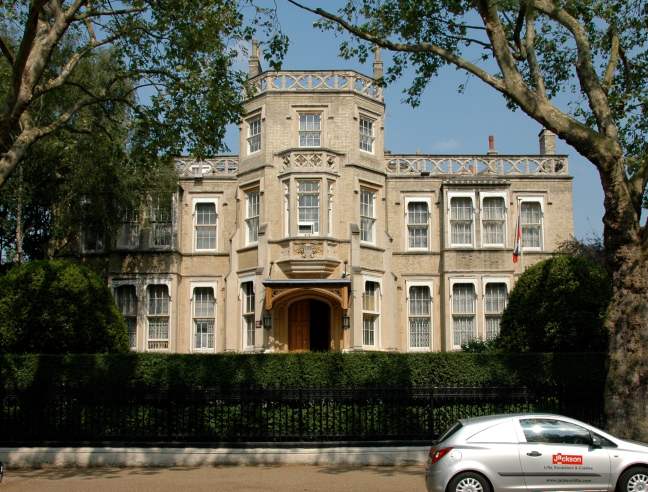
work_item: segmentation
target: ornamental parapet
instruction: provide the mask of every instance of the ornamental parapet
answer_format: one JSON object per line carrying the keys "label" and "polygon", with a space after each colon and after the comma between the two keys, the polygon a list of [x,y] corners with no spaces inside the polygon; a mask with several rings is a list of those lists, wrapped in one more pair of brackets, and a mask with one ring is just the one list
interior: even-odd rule
{"label": "ornamental parapet", "polygon": [[535,156],[501,155],[398,155],[386,155],[385,164],[387,174],[393,176],[431,175],[506,176],[537,176],[541,177],[552,176],[568,176],[568,160],[566,155],[541,155]]}
{"label": "ornamental parapet", "polygon": [[228,176],[235,177],[239,167],[238,156],[217,156],[217,157],[200,160],[188,157],[176,158],[175,163],[176,173],[182,178],[199,178],[217,176]]}
{"label": "ornamental parapet", "polygon": [[372,78],[351,70],[344,71],[272,71],[264,72],[249,80],[248,86],[252,96],[272,92],[352,92],[383,103],[383,90]]}
{"label": "ornamental parapet", "polygon": [[338,173],[339,171],[342,154],[332,150],[323,148],[313,149],[296,148],[294,149],[288,149],[278,153],[276,155],[281,161],[280,173],[299,172],[326,171],[334,173]]}

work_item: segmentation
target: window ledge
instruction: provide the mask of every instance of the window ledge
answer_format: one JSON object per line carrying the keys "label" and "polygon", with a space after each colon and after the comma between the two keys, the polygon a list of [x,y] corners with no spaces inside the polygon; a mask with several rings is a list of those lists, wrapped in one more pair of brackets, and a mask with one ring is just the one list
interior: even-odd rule
{"label": "window ledge", "polygon": [[360,245],[360,247],[377,251],[383,252],[387,251],[383,248],[379,247],[374,244],[366,242],[362,242],[361,240]]}
{"label": "window ledge", "polygon": [[252,244],[246,245],[241,248],[236,250],[237,253],[241,253],[253,250],[258,249],[258,243],[254,243]]}

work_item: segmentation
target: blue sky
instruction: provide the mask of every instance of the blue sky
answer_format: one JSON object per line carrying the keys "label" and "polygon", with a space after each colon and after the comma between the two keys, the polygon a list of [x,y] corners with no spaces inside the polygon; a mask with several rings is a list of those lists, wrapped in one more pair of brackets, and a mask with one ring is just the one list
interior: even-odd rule
{"label": "blue sky", "polygon": [[[411,74],[405,73],[403,79],[385,89],[386,116],[385,127],[386,148],[394,153],[454,153],[461,154],[486,153],[488,135],[494,135],[498,152],[504,154],[535,154],[539,152],[537,135],[541,129],[540,125],[520,111],[511,112],[499,94],[475,78],[467,78],[463,72],[448,68],[443,70],[438,77],[430,80],[419,107],[414,108],[404,103],[402,91],[411,80]],[[290,46],[283,65],[285,70],[318,69],[355,69],[367,74],[372,74],[371,59],[364,65],[338,57],[339,38],[332,32],[322,32],[312,26],[315,16],[299,9],[282,0],[277,0],[279,20],[282,30],[290,37]],[[569,154],[569,169],[573,178],[575,236],[582,239],[602,234],[603,194],[598,175],[593,165],[563,141],[558,140],[557,153]],[[231,127],[225,140],[232,152],[238,152],[237,128]],[[335,0],[305,1],[311,6],[319,5],[331,9],[341,2]],[[467,81],[466,90],[461,95],[457,91],[457,86]],[[389,63],[389,55],[383,54],[385,64]]]}

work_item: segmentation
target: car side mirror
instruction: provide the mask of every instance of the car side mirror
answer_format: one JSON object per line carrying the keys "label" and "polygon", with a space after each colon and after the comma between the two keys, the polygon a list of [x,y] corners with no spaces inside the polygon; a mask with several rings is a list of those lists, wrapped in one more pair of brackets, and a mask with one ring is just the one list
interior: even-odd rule
{"label": "car side mirror", "polygon": [[602,445],[596,440],[595,436],[590,433],[590,448],[593,449],[601,449],[602,447]]}

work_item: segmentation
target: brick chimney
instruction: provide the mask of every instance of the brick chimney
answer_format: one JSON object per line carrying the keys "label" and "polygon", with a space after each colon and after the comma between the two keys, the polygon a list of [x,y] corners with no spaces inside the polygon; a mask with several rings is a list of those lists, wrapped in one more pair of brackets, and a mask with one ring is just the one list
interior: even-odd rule
{"label": "brick chimney", "polygon": [[373,79],[379,79],[383,77],[383,63],[381,59],[381,52],[380,47],[376,45],[374,48]]}
{"label": "brick chimney", "polygon": [[249,57],[248,64],[248,70],[249,78],[252,78],[262,72],[262,69],[260,61],[260,49],[259,42],[255,40],[252,40],[252,48],[251,53]]}
{"label": "brick chimney", "polygon": [[497,152],[495,148],[495,138],[493,135],[489,135],[488,140],[488,150],[487,154],[489,155],[493,155],[497,154]]}
{"label": "brick chimney", "polygon": [[545,155],[554,155],[556,152],[556,135],[552,132],[544,128],[539,134],[539,148],[540,154]]}

